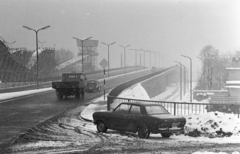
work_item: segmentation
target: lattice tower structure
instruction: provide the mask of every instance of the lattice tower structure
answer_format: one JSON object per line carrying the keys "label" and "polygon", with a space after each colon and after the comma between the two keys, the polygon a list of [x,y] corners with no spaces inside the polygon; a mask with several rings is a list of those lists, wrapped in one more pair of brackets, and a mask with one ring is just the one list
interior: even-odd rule
{"label": "lattice tower structure", "polygon": [[0,40],[0,81],[5,83],[8,82],[21,82],[32,81],[34,80],[34,76],[32,72],[19,61],[16,57],[11,54],[8,46],[4,42],[4,40]]}
{"label": "lattice tower structure", "polygon": [[[40,81],[43,80],[47,80],[54,76],[56,69],[55,55],[55,51],[54,48],[44,48],[42,51],[42,48],[39,52],[38,61],[38,77]],[[32,73],[33,71],[36,76],[37,72],[37,68],[36,57],[34,60],[34,64],[28,64],[31,69]]]}

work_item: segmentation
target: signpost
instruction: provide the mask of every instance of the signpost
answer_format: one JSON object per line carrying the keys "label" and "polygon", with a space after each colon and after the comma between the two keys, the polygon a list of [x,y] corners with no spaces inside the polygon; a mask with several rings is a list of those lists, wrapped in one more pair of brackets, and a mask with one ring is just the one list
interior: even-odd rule
{"label": "signpost", "polygon": [[104,102],[105,100],[105,68],[107,68],[109,64],[107,60],[105,59],[104,59],[98,64],[103,68],[104,78]]}

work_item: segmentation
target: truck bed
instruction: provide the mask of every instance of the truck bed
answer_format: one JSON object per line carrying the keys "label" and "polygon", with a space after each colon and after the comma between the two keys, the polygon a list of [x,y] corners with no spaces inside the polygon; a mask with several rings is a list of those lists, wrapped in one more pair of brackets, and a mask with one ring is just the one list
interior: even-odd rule
{"label": "truck bed", "polygon": [[57,89],[66,89],[72,88],[76,89],[74,88],[79,88],[79,81],[76,81],[72,82],[52,82],[52,88]]}

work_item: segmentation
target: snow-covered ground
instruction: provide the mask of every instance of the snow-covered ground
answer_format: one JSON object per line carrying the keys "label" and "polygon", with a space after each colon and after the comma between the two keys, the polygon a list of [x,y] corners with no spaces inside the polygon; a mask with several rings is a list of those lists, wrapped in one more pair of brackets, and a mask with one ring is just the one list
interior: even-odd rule
{"label": "snow-covered ground", "polygon": [[54,90],[51,88],[44,88],[42,89],[29,90],[25,91],[14,92],[8,93],[1,93],[0,96],[0,101],[8,99],[16,98],[18,97],[27,96],[33,94],[39,93],[51,90]]}
{"label": "snow-covered ground", "polygon": [[[192,142],[200,143],[204,144],[209,143],[217,143],[220,147],[222,143],[223,144],[235,143],[240,145],[240,119],[230,114],[225,114],[218,112],[211,112],[206,114],[196,115],[189,115],[185,116],[187,120],[185,130],[185,134],[174,136],[171,137],[171,141],[187,142],[191,143]],[[76,118],[64,117],[58,120],[59,125],[60,124],[68,130],[65,134],[70,136],[70,138],[75,138],[79,141],[76,134],[72,135],[72,132],[68,131],[74,129],[75,131],[89,133],[89,131],[93,132],[97,131],[96,130],[95,126],[91,124],[81,122]],[[84,115],[87,120],[92,118],[91,114],[96,111],[106,111],[106,103],[102,96],[96,99],[88,106],[83,110],[81,115]],[[53,141],[49,142],[43,141],[27,143],[13,148],[19,149],[28,147],[33,149],[35,148],[37,149],[46,146],[46,147],[51,146],[59,147],[74,143],[71,143],[59,140],[60,141]],[[146,91],[142,88],[140,84],[137,84],[135,88],[132,88],[123,92],[119,97],[123,97],[149,100],[150,98],[146,95]],[[167,87],[167,91],[151,99],[154,100],[179,101],[179,92],[176,86]],[[0,94],[0,100],[7,99],[12,97],[28,95],[34,93],[51,90],[52,89],[46,88],[47,89],[27,91],[5,94]],[[228,154],[222,150],[222,152],[195,151],[193,154]],[[63,133],[62,129],[55,125],[53,125],[49,128],[45,128],[52,131],[56,130],[56,133]],[[113,131],[110,136],[118,138],[126,139],[126,136],[121,136],[121,134],[117,134],[113,135]],[[149,144],[155,138],[159,138],[159,134],[152,134],[149,140]],[[186,94],[182,100],[188,102],[189,98],[189,94]],[[81,145],[80,141],[75,143],[79,146]],[[231,154],[240,154],[240,153],[236,151]],[[160,139],[158,143],[163,142]],[[194,102],[198,102],[195,99]],[[94,140],[94,134],[92,139]],[[87,136],[91,136],[91,134]],[[199,137],[192,137],[197,136]]]}
{"label": "snow-covered ground", "polygon": [[[192,141],[204,142],[225,143],[240,143],[240,119],[235,116],[231,114],[227,114],[219,112],[208,112],[210,113],[195,115],[189,115],[185,116],[187,122],[185,128],[185,133],[182,135],[172,137],[177,140]],[[181,101],[179,98],[179,92],[176,86],[172,86],[167,88],[165,92],[151,99],[154,100],[159,100],[183,102],[189,102],[189,96],[190,98],[189,92],[184,95]],[[129,88],[129,89],[122,92],[118,97],[125,98],[142,99],[146,100],[150,100],[149,96],[145,90],[141,85],[142,84],[138,84],[133,87]],[[101,102],[104,100],[101,98],[99,98],[94,101],[95,103],[86,108],[83,112],[88,112],[86,119],[92,120],[91,113],[99,109],[98,111],[106,111],[106,106],[100,106],[95,102]],[[213,154],[213,152],[196,152],[193,154]],[[208,100],[204,100],[200,102],[194,99],[193,102],[198,103],[208,103]],[[116,107],[120,102],[115,100],[112,106],[112,108]],[[234,154],[239,154],[238,152],[234,152]],[[225,154],[223,151],[221,154]]]}

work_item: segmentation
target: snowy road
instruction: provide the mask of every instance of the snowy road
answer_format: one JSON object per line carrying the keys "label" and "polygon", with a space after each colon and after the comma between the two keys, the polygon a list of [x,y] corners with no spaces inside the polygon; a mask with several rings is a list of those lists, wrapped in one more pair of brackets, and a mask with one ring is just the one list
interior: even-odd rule
{"label": "snowy road", "polygon": [[54,118],[49,121],[43,123],[36,127],[30,129],[24,134],[11,143],[10,146],[6,149],[5,153],[22,153],[26,154],[43,153],[50,153],[54,154],[67,153],[154,153],[175,154],[182,153],[186,154],[198,151],[222,151],[229,152],[240,151],[239,143],[230,143],[224,139],[214,139],[212,140],[204,137],[194,138],[182,135],[178,136],[172,136],[170,139],[162,138],[160,134],[151,134],[149,139],[145,140],[139,139],[136,134],[119,132],[117,131],[109,130],[104,134],[96,132],[96,127],[91,122],[87,122],[77,118],[84,107],[78,107],[67,112],[63,115]]}

